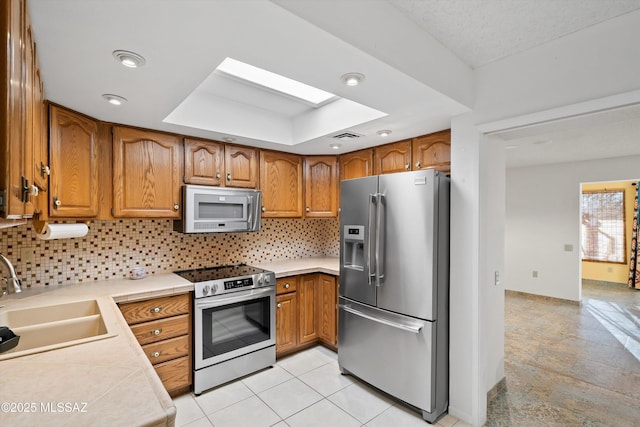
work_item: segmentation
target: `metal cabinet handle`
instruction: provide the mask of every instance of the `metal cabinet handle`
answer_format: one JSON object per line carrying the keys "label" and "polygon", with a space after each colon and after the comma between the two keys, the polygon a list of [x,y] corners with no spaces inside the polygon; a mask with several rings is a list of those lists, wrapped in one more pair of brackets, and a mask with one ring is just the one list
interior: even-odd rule
{"label": "metal cabinet handle", "polygon": [[217,179],[220,179],[221,177],[221,175],[218,171],[215,175],[216,180]]}
{"label": "metal cabinet handle", "polygon": [[411,164],[407,163],[405,164],[405,168],[407,171],[410,170],[410,165]]}
{"label": "metal cabinet handle", "polygon": [[154,307],[150,309],[150,312],[153,313],[159,313],[162,309],[162,307]]}
{"label": "metal cabinet handle", "polygon": [[281,308],[281,303],[278,303],[277,306],[277,308]]}
{"label": "metal cabinet handle", "polygon": [[307,205],[306,210],[306,212],[310,212],[310,209]]}
{"label": "metal cabinet handle", "polygon": [[161,354],[161,352],[159,351],[155,351],[157,352],[150,353],[150,356],[156,358],[160,356]]}
{"label": "metal cabinet handle", "polygon": [[160,328],[161,329],[156,329],[151,332],[153,334],[151,335],[156,335],[156,336],[161,334],[162,333],[162,329]]}
{"label": "metal cabinet handle", "polygon": [[290,284],[289,283],[285,283],[284,286],[285,289],[289,289],[290,288]]}
{"label": "metal cabinet handle", "polygon": [[416,164],[416,168],[420,169],[421,167],[421,161],[418,161]]}
{"label": "metal cabinet handle", "polygon": [[262,205],[261,210],[262,212],[266,212],[266,208],[263,206]]}
{"label": "metal cabinet handle", "polygon": [[29,195],[34,196],[38,196],[39,192],[39,188],[37,186],[33,185],[32,184],[29,191]]}
{"label": "metal cabinet handle", "polygon": [[231,181],[232,177],[231,178],[231,173],[227,173],[226,177],[227,181]]}
{"label": "metal cabinet handle", "polygon": [[54,209],[57,209],[60,205],[61,207],[61,201],[56,197],[53,198]]}
{"label": "metal cabinet handle", "polygon": [[173,206],[174,210],[177,211],[179,210],[179,204],[175,203]]}
{"label": "metal cabinet handle", "polygon": [[50,170],[49,166],[44,165],[41,161],[40,170],[40,174],[43,179],[45,175],[50,175]]}

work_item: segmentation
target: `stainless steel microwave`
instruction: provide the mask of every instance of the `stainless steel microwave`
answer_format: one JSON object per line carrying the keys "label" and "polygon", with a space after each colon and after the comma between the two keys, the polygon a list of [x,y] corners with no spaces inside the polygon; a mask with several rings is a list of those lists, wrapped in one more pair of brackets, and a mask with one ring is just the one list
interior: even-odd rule
{"label": "stainless steel microwave", "polygon": [[238,232],[260,231],[261,219],[261,191],[257,190],[221,188],[209,186],[185,185],[182,192],[183,214],[182,219],[174,221],[174,230],[184,233]]}

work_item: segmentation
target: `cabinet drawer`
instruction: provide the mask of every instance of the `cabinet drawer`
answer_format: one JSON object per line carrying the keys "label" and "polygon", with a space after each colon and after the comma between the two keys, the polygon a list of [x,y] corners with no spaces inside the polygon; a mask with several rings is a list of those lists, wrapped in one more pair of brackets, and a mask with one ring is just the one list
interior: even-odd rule
{"label": "cabinet drawer", "polygon": [[155,342],[188,334],[189,330],[189,315],[187,314],[177,316],[133,325],[130,328],[133,333],[140,344],[143,345]]}
{"label": "cabinet drawer", "polygon": [[191,385],[190,376],[191,371],[190,368],[189,357],[181,357],[181,358],[162,363],[154,366],[155,370],[167,391],[172,392],[170,391],[174,390]]}
{"label": "cabinet drawer", "polygon": [[188,355],[189,349],[189,336],[185,335],[183,336],[145,345],[141,347],[153,365]]}
{"label": "cabinet drawer", "polygon": [[298,278],[297,276],[290,277],[280,278],[276,280],[276,291],[277,295],[290,292],[293,292],[297,290],[297,286]]}
{"label": "cabinet drawer", "polygon": [[182,294],[180,295],[158,298],[137,302],[121,304],[120,309],[125,319],[129,325],[145,322],[150,320],[154,320],[189,313],[190,303],[190,294]]}

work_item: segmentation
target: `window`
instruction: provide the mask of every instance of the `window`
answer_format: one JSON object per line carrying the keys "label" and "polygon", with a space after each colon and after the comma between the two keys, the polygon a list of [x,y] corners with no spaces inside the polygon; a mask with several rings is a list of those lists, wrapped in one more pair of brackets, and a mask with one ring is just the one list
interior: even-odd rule
{"label": "window", "polygon": [[582,261],[595,261],[615,263],[626,263],[624,207],[624,190],[605,190],[603,191],[586,191],[582,193]]}

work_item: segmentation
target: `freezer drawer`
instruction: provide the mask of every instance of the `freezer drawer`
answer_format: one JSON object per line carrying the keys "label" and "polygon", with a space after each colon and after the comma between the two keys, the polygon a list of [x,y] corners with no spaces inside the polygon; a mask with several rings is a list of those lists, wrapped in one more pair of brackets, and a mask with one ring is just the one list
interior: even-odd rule
{"label": "freezer drawer", "polygon": [[435,407],[435,322],[423,321],[364,305],[348,299],[340,298],[339,313],[338,356],[340,368],[347,371],[387,393],[427,412],[432,412]]}

